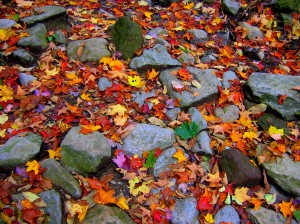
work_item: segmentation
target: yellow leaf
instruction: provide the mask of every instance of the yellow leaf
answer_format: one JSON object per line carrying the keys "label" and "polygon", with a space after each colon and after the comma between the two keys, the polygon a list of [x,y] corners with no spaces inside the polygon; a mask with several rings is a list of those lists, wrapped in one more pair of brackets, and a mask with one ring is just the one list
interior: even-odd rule
{"label": "yellow leaf", "polygon": [[110,57],[102,57],[99,62],[99,63],[103,63],[105,66],[110,64],[111,63],[113,59]]}
{"label": "yellow leaf", "polygon": [[61,152],[61,147],[59,147],[55,150],[47,150],[49,154],[49,158],[55,159],[55,157],[59,157],[60,158],[61,157],[60,150]]}
{"label": "yellow leaf", "polygon": [[145,14],[145,16],[149,19],[151,19],[151,15],[154,13],[148,11],[143,13]]}
{"label": "yellow leaf", "polygon": [[186,160],[186,158],[182,150],[180,149],[175,149],[178,151],[172,156],[177,159],[178,159],[178,163],[183,162],[187,161]]}
{"label": "yellow leaf", "polygon": [[116,116],[114,119],[114,121],[115,125],[120,126],[122,126],[127,122],[128,116],[126,115],[122,116]]}
{"label": "yellow leaf", "polygon": [[90,23],[97,24],[98,22],[98,20],[96,18],[92,17],[90,21],[92,22]]}
{"label": "yellow leaf", "polygon": [[128,203],[127,205],[126,198],[125,197],[121,197],[116,204],[122,209],[124,210],[128,210],[129,208]]}
{"label": "yellow leaf", "polygon": [[0,137],[5,137],[6,129],[4,129],[0,131]]}
{"label": "yellow leaf", "polygon": [[125,112],[127,112],[127,109],[125,108],[126,107],[120,104],[115,104],[117,105],[113,105],[109,106],[108,110],[107,111],[107,115],[113,115],[117,114],[123,116],[125,115]]}
{"label": "yellow leaf", "polygon": [[84,219],[87,212],[89,206],[87,205],[81,205],[81,208],[79,212],[78,210],[78,218],[80,222]]}
{"label": "yellow leaf", "polygon": [[281,138],[284,134],[284,129],[277,129],[276,127],[272,126],[270,126],[268,130],[268,132],[273,139],[277,140],[281,139]]}
{"label": "yellow leaf", "polygon": [[100,129],[102,127],[99,125],[89,124],[87,125],[81,125],[82,128],[87,129],[94,131],[96,131]]}
{"label": "yellow leaf", "polygon": [[2,212],[0,214],[1,219],[5,222],[3,223],[6,223],[11,224],[12,222],[12,221],[8,215],[6,213]]}
{"label": "yellow leaf", "polygon": [[85,94],[85,93],[81,95],[81,99],[88,101],[91,101],[92,99],[91,97],[90,99],[90,94]]}
{"label": "yellow leaf", "polygon": [[88,209],[88,204],[84,201],[80,202],[83,204],[76,203],[72,203],[69,201],[68,200],[65,204],[68,212],[70,213],[71,217],[75,216],[75,214],[78,214],[78,218],[81,222],[83,220],[85,216]]}
{"label": "yellow leaf", "polygon": [[13,96],[14,94],[12,88],[11,88],[8,86],[4,85],[0,85],[0,101],[7,102],[9,100],[13,100]]}
{"label": "yellow leaf", "polygon": [[147,72],[147,77],[148,79],[152,79],[156,77],[159,73],[160,72],[156,72],[156,71],[153,67],[152,70]]}
{"label": "yellow leaf", "polygon": [[207,213],[204,217],[206,222],[210,224],[213,224],[214,223],[214,219],[212,214],[211,213]]}
{"label": "yellow leaf", "polygon": [[46,69],[46,71],[45,71],[48,77],[51,76],[49,77],[54,76],[55,76],[60,72],[60,68],[56,67],[51,70]]}
{"label": "yellow leaf", "polygon": [[10,29],[6,30],[4,29],[0,29],[0,41],[6,41],[7,40],[11,37],[13,33]]}
{"label": "yellow leaf", "polygon": [[40,165],[36,160],[31,160],[33,161],[29,161],[25,164],[27,167],[26,171],[28,172],[33,171],[34,171],[35,175],[37,175],[39,173]]}
{"label": "yellow leaf", "polygon": [[133,77],[129,76],[128,79],[129,86],[130,85],[134,87],[140,88],[144,86],[145,82],[143,81],[142,80],[140,76],[135,76]]}
{"label": "yellow leaf", "polygon": [[112,189],[106,191],[101,188],[100,189],[99,188],[94,196],[94,200],[99,204],[106,204],[113,203],[113,204],[117,203],[117,201],[115,197],[114,196],[114,190]]}
{"label": "yellow leaf", "polygon": [[291,218],[292,214],[291,208],[292,204],[292,201],[288,202],[282,201],[282,203],[278,204],[278,205],[280,209],[280,210],[285,218],[288,216],[290,216]]}
{"label": "yellow leaf", "polygon": [[8,115],[7,114],[3,114],[1,115],[0,116],[0,123],[1,125],[5,123],[7,120],[8,122]]}
{"label": "yellow leaf", "polygon": [[137,196],[141,191],[144,194],[148,194],[150,192],[150,188],[146,185],[148,184],[154,181],[152,180],[151,180],[141,183],[143,184],[136,188],[135,188],[137,183],[138,185],[140,182],[141,181],[137,178],[139,177],[135,177],[135,178],[129,181],[129,186],[130,192],[133,196]]}
{"label": "yellow leaf", "polygon": [[243,137],[243,138],[247,138],[252,141],[254,139],[258,137],[256,132],[251,131],[249,132],[244,132]]}
{"label": "yellow leaf", "polygon": [[234,197],[235,197],[237,203],[239,204],[244,202],[245,201],[250,200],[251,197],[247,195],[247,193],[249,189],[250,188],[244,187],[239,188],[235,189]]}

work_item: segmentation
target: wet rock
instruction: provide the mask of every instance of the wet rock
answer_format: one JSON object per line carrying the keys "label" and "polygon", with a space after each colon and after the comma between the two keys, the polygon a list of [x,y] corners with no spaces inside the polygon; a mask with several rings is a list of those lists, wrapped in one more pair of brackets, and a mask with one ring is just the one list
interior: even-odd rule
{"label": "wet rock", "polygon": [[181,54],[178,58],[178,61],[183,64],[192,65],[195,63],[195,59],[192,55],[185,53]]}
{"label": "wet rock", "polygon": [[19,49],[15,50],[12,54],[12,56],[19,59],[22,65],[26,66],[30,66],[33,65],[34,61],[34,59],[32,55],[30,53],[23,49]]}
{"label": "wet rock", "polygon": [[99,91],[104,91],[108,88],[112,86],[112,82],[109,78],[105,77],[101,77],[100,79],[99,77],[98,83],[98,87]]}
{"label": "wet rock", "polygon": [[37,78],[31,75],[24,73],[19,73],[19,80],[21,84],[22,85],[23,85],[27,87],[32,81],[37,80]]}
{"label": "wet rock", "polygon": [[[300,115],[300,92],[291,89],[296,86],[300,86],[300,76],[280,75],[261,73],[253,73],[249,78],[247,82],[248,90],[246,93],[248,97],[262,103],[264,103],[270,108],[278,113],[282,116],[284,120],[289,120],[287,121],[298,119]],[[278,99],[280,95],[288,95],[282,104],[278,104]]]}
{"label": "wet rock", "polygon": [[54,33],[56,36],[55,41],[54,39],[55,43],[60,44],[66,44],[67,42],[66,38],[62,30],[58,29],[59,30],[55,30]]}
{"label": "wet rock", "polygon": [[175,108],[170,109],[166,111],[166,115],[172,120],[176,120],[178,115],[179,112],[180,114],[181,110],[179,107],[175,107]]}
{"label": "wet rock", "polygon": [[219,164],[222,171],[226,172],[228,179],[230,183],[234,183],[238,186],[252,187],[260,184],[260,182],[262,179],[262,175],[260,169],[252,164],[249,157],[241,152],[240,150],[232,148],[228,148],[230,149],[225,150],[221,153],[221,157],[220,162]]}
{"label": "wet rock", "polygon": [[49,191],[45,191],[38,194],[41,198],[46,204],[47,206],[44,208],[42,209],[46,212],[45,213],[49,215],[49,224],[55,224],[62,223],[62,206],[60,194],[54,190],[47,190]]}
{"label": "wet rock", "polygon": [[75,223],[80,224],[78,223],[85,224],[96,224],[103,223],[109,224],[107,223],[124,224],[134,224],[133,220],[128,216],[126,212],[121,209],[117,207],[112,207],[98,204],[93,207],[89,209],[83,221],[79,222],[79,220]]}
{"label": "wet rock", "polygon": [[297,196],[300,196],[300,176],[299,178],[300,163],[298,162],[294,162],[286,153],[284,157],[279,162],[267,163],[263,163],[262,165],[264,169],[265,169],[268,176],[279,186],[284,190]]}
{"label": "wet rock", "polygon": [[196,123],[198,127],[197,132],[197,133],[207,128],[207,123],[205,119],[202,115],[197,108],[193,107],[192,107],[188,109],[188,113],[191,114],[191,121]]}
{"label": "wet rock", "polygon": [[34,13],[37,13],[33,15],[28,17],[22,18],[21,21],[26,23],[29,25],[43,21],[51,18],[61,16],[59,15],[65,14],[66,11],[65,8],[59,6],[49,5],[48,6],[36,7],[34,9]]}
{"label": "wet rock", "polygon": [[53,159],[48,158],[40,162],[41,167],[48,169],[43,173],[43,177],[45,177],[51,180],[53,184],[54,185],[62,189],[73,197],[75,198],[79,198],[80,197],[82,192],[79,184],[77,180],[63,167],[62,167],[60,163]]}
{"label": "wet rock", "polygon": [[157,44],[152,48],[144,51],[142,55],[138,57],[133,58],[130,63],[130,68],[137,70],[146,70],[151,68],[160,69],[171,67],[180,66],[181,64],[180,62],[175,59],[174,60],[168,52],[166,47],[160,44]]}
{"label": "wet rock", "polygon": [[[181,149],[183,152],[184,150],[179,147],[173,147],[163,151],[157,159],[155,165],[154,163],[153,172],[154,176],[157,177],[164,171],[170,170],[169,167],[169,165],[174,164],[176,164],[178,160],[172,156],[177,152],[177,149]],[[187,159],[188,159],[188,155],[186,154],[184,154],[186,158]]]}
{"label": "wet rock", "polygon": [[39,23],[39,24],[27,29],[26,31],[28,32],[29,36],[25,37],[23,37],[16,43],[20,46],[24,48],[28,48],[32,51],[41,52],[47,49],[48,43],[46,36],[47,34],[47,30],[44,24]]}
{"label": "wet rock", "polygon": [[61,144],[62,149],[61,152],[62,156],[61,161],[64,166],[69,170],[74,171],[80,174],[88,174],[96,171],[104,160],[111,155],[111,148],[107,140],[102,133],[96,131],[85,135],[85,134],[80,133],[81,127],[77,126],[70,129],[68,133],[64,138]]}
{"label": "wet rock", "polygon": [[287,122],[281,119],[273,114],[269,113],[265,113],[257,118],[257,123],[263,130],[268,131],[271,125],[272,126],[276,127],[278,129],[284,129],[284,133],[287,134],[289,134],[291,130],[291,129],[287,127]]}
{"label": "wet rock", "polygon": [[[74,59],[74,60],[78,60],[82,62],[98,61],[103,57],[107,57],[111,55],[111,54],[107,47],[108,43],[105,39],[101,38],[90,38],[92,39],[81,40],[77,40],[69,42],[67,48],[67,53],[68,57]],[[78,58],[78,56],[77,52],[80,47],[82,47],[82,52]]]}
{"label": "wet rock", "polygon": [[119,18],[115,24],[112,31],[112,39],[114,43],[116,46],[116,50],[122,53],[122,57],[123,59],[132,58],[137,50],[141,48],[143,45],[143,35],[142,30],[138,23],[133,22],[130,18],[130,17],[125,16],[120,18]]}
{"label": "wet rock", "polygon": [[223,80],[222,85],[223,89],[229,89],[231,86],[231,82],[229,81],[238,80],[239,80],[235,73],[236,72],[228,71],[224,73],[223,76]]}
{"label": "wet rock", "polygon": [[178,98],[181,108],[187,108],[196,105],[198,105],[212,101],[218,97],[218,90],[217,85],[221,86],[220,82],[214,73],[214,70],[210,69],[199,69],[191,67],[187,67],[188,70],[193,77],[193,79],[197,80],[200,84],[202,88],[198,88],[191,86],[189,88],[193,93],[188,91],[176,92],[173,87],[173,83],[181,85],[182,81],[175,77],[172,73],[176,72],[179,68],[165,70],[161,73],[159,77],[162,83],[167,86],[168,93],[174,100]]}
{"label": "wet rock", "polygon": [[157,148],[164,149],[170,147],[175,141],[175,134],[173,130],[168,128],[162,128],[158,126],[154,125],[144,124],[137,124],[133,130],[129,135],[124,138],[123,143],[124,141],[123,149],[126,153],[142,155],[143,152],[153,150]]}
{"label": "wet rock", "polygon": [[14,26],[16,23],[14,20],[6,19],[0,19],[0,29],[7,29]]}
{"label": "wet rock", "polygon": [[35,157],[40,151],[40,150],[42,143],[42,139],[40,135],[29,132],[24,132],[10,138],[5,144],[0,147],[0,166],[4,166],[11,167],[25,164],[27,161]]}
{"label": "wet rock", "polygon": [[197,224],[199,223],[198,216],[198,210],[196,209],[197,203],[197,202],[196,198],[190,197],[183,199],[177,199],[176,202],[174,211],[172,213],[172,222],[175,224]]}
{"label": "wet rock", "polygon": [[263,34],[257,26],[252,26],[249,24],[245,22],[239,22],[238,24],[242,27],[247,29],[248,31],[247,37],[250,41],[251,40],[255,38],[259,38],[258,37],[262,39],[263,38]]}
{"label": "wet rock", "polygon": [[[274,211],[270,209],[267,209],[263,207],[261,207],[257,210],[251,209],[247,209],[248,217],[253,223],[266,224],[271,224],[269,223],[276,224],[280,224],[285,223],[286,220],[285,219],[283,215]],[[292,220],[291,224],[295,224],[298,223],[294,220]]]}
{"label": "wet rock", "polygon": [[139,107],[140,107],[144,104],[146,99],[152,97],[154,97],[156,95],[154,89],[153,91],[146,93],[148,92],[143,91],[134,93],[133,96],[134,101],[138,103]]}
{"label": "wet rock", "polygon": [[239,216],[237,212],[231,205],[227,205],[218,211],[215,216],[214,221],[215,224],[227,223],[236,224],[240,224],[240,220]]}
{"label": "wet rock", "polygon": [[196,140],[197,140],[195,145],[194,146],[192,150],[195,152],[197,152],[204,155],[213,155],[213,151],[210,146],[210,138],[206,131],[201,131],[198,135],[197,133]]}
{"label": "wet rock", "polygon": [[228,122],[233,122],[238,119],[239,119],[239,108],[235,105],[228,105],[223,108],[219,107],[215,108],[214,112],[216,117],[221,118],[221,119],[223,123]]}
{"label": "wet rock", "polygon": [[222,0],[222,6],[224,9],[224,10],[228,12],[232,15],[237,15],[240,8],[240,3],[238,1],[232,0]]}

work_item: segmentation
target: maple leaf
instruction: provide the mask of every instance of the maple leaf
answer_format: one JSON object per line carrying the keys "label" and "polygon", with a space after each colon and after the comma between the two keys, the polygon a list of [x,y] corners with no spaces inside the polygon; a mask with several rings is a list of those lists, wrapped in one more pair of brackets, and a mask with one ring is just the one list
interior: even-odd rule
{"label": "maple leaf", "polygon": [[204,217],[205,221],[210,224],[213,224],[214,223],[214,219],[212,214],[211,213],[207,213]]}
{"label": "maple leaf", "polygon": [[291,218],[292,214],[291,208],[292,204],[292,201],[288,202],[282,201],[283,202],[278,204],[278,205],[280,209],[280,210],[285,218],[288,216],[290,216]]}
{"label": "maple leaf", "polygon": [[185,80],[189,80],[193,78],[193,77],[187,69],[188,68],[181,68],[179,69],[178,70],[178,74],[181,79],[187,81]]}
{"label": "maple leaf", "polygon": [[76,216],[74,215],[78,214],[78,218],[81,222],[83,220],[87,212],[89,206],[86,201],[82,201],[79,203],[72,203],[69,201],[68,201],[65,203],[67,211],[70,213],[71,217]]}
{"label": "maple leaf", "polygon": [[129,188],[130,192],[133,196],[137,196],[141,191],[144,194],[148,194],[150,192],[150,188],[147,185],[152,182],[154,181],[152,180],[146,181],[142,183],[139,187],[136,187],[136,185],[140,183],[140,181],[138,177],[135,177],[135,178],[129,181]]}
{"label": "maple leaf", "polygon": [[146,162],[143,166],[147,168],[153,168],[155,163],[157,159],[156,154],[155,156],[155,151],[150,151],[146,159]]}
{"label": "maple leaf", "polygon": [[13,100],[13,96],[14,94],[12,88],[8,86],[4,85],[0,85],[0,101],[5,102],[7,102],[9,100]]}
{"label": "maple leaf", "polygon": [[91,97],[90,99],[90,94],[88,94],[84,93],[85,94],[81,94],[80,98],[81,96],[81,99],[88,101],[91,101],[92,99]]}
{"label": "maple leaf", "polygon": [[117,203],[117,199],[114,197],[114,193],[115,193],[113,189],[112,189],[105,191],[104,189],[100,188],[100,190],[99,188],[94,196],[94,200],[99,204],[106,204],[113,203],[113,204]]}
{"label": "maple leaf", "polygon": [[244,139],[247,138],[252,141],[253,139],[257,139],[258,137],[257,133],[252,131],[248,131],[250,132],[244,132],[243,137]]}
{"label": "maple leaf", "polygon": [[247,195],[247,193],[249,189],[250,188],[244,187],[240,187],[242,188],[237,188],[234,193],[234,197],[236,202],[238,202],[236,203],[240,205],[245,201],[250,200],[251,197]]}
{"label": "maple leaf", "polygon": [[198,126],[195,122],[187,123],[189,122],[183,122],[179,127],[175,128],[175,134],[179,136],[180,136],[181,139],[185,140],[193,137],[197,134]]}
{"label": "maple leaf", "polygon": [[49,154],[49,158],[55,159],[55,157],[56,157],[60,158],[61,156],[60,152],[62,148],[60,147],[59,147],[55,150],[47,150]]}
{"label": "maple leaf", "polygon": [[29,161],[25,164],[27,167],[26,171],[28,172],[33,171],[34,171],[35,176],[36,175],[38,174],[40,169],[40,164],[35,160],[31,160],[33,161]]}
{"label": "maple leaf", "polygon": [[284,134],[284,129],[277,129],[276,127],[272,126],[270,126],[268,130],[268,132],[272,138],[276,140],[280,140],[281,138]]}
{"label": "maple leaf", "polygon": [[129,208],[128,203],[127,205],[126,198],[125,197],[121,197],[117,202],[116,204],[122,209],[124,210],[128,210]]}
{"label": "maple leaf", "polygon": [[147,74],[147,79],[153,79],[160,73],[158,72],[153,68],[152,69],[150,72],[148,69]]}
{"label": "maple leaf", "polygon": [[213,169],[213,172],[211,173],[206,174],[208,175],[206,181],[210,183],[209,187],[217,187],[221,186],[220,181],[223,179],[220,176],[219,169],[217,165],[215,165]]}
{"label": "maple leaf", "polygon": [[176,151],[176,153],[172,156],[178,160],[178,163],[185,162],[186,160],[186,158],[183,151],[181,149],[177,148]]}
{"label": "maple leaf", "polygon": [[209,200],[207,196],[203,196],[205,197],[201,197],[198,202],[197,205],[197,207],[196,208],[201,211],[206,210],[212,210],[213,208],[212,204],[209,203]]}
{"label": "maple leaf", "polygon": [[36,223],[36,220],[37,218],[42,216],[43,214],[40,210],[36,209],[26,209],[22,210],[22,213],[21,218],[26,221],[30,224],[32,224]]}
{"label": "maple leaf", "polygon": [[86,125],[81,125],[82,129],[81,128],[80,133],[87,134],[98,130],[102,127],[100,125],[90,124]]}
{"label": "maple leaf", "polygon": [[236,131],[234,130],[236,129],[233,129],[230,135],[232,141],[235,142],[240,142],[242,139],[243,134]]}
{"label": "maple leaf", "polygon": [[5,30],[7,29],[0,29],[0,41],[5,41],[9,39],[10,39],[10,38],[13,34],[13,32],[9,29]]}
{"label": "maple leaf", "polygon": [[126,158],[123,152],[119,152],[117,155],[117,158],[112,159],[113,162],[116,163],[119,168],[122,168],[124,163],[125,163],[126,159]]}
{"label": "maple leaf", "polygon": [[135,77],[128,76],[128,84],[134,87],[140,88],[144,86],[145,82],[142,80],[140,76],[133,76]]}
{"label": "maple leaf", "polygon": [[7,114],[4,114],[0,115],[0,123],[1,125],[7,122],[5,121],[8,121],[8,115]]}
{"label": "maple leaf", "polygon": [[263,202],[257,198],[251,198],[250,202],[254,205],[254,210],[258,210],[261,206]]}
{"label": "maple leaf", "polygon": [[126,107],[120,104],[115,104],[117,105],[113,105],[109,106],[108,111],[107,109],[107,114],[110,115],[114,115],[116,114],[124,116],[127,111]]}

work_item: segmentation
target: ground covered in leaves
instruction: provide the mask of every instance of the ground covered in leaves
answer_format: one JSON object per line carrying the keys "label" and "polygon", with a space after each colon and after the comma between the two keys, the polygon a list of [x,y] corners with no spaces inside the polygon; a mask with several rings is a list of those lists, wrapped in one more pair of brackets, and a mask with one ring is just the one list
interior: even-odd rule
{"label": "ground covered in leaves", "polygon": [[[128,67],[129,61],[123,60],[112,44],[108,47],[115,55],[103,58],[97,63],[84,63],[68,59],[64,47],[57,47],[52,40],[56,38],[53,32],[48,32],[48,50],[39,56],[38,67],[28,68],[13,64],[0,66],[0,144],[4,144],[10,137],[25,131],[39,133],[43,138],[43,149],[36,159],[27,163],[25,170],[21,167],[16,170],[8,169],[1,171],[0,188],[0,210],[1,218],[9,223],[17,223],[21,218],[29,223],[42,222],[45,217],[39,208],[44,207],[33,198],[36,193],[52,188],[52,184],[41,176],[43,171],[39,166],[39,160],[50,157],[60,160],[60,142],[71,127],[81,125],[84,135],[97,130],[104,133],[114,147],[114,155],[107,169],[89,177],[74,174],[81,184],[83,191],[82,197],[77,200],[65,196],[65,219],[71,220],[77,218],[83,221],[87,210],[93,203],[114,204],[127,211],[136,223],[168,223],[176,198],[185,198],[192,194],[198,200],[197,208],[200,212],[199,220],[203,223],[213,223],[216,212],[225,204],[231,204],[238,212],[243,223],[249,223],[245,208],[268,207],[284,215],[288,222],[293,218],[300,219],[300,202],[295,200],[277,202],[273,195],[269,193],[269,184],[266,177],[261,185],[253,188],[237,187],[227,181],[226,175],[218,169],[218,154],[222,152],[226,146],[235,147],[251,157],[253,163],[258,165],[266,161],[273,161],[287,153],[296,161],[300,161],[299,123],[293,122],[288,123],[291,132],[285,135],[282,129],[270,128],[268,132],[260,130],[254,120],[263,112],[258,108],[250,110],[245,109],[243,86],[248,77],[255,71],[279,74],[300,75],[299,42],[300,26],[299,21],[300,15],[293,12],[291,24],[284,24],[279,14],[262,2],[241,0],[242,12],[234,17],[223,12],[219,0],[214,3],[195,3],[187,1],[172,4],[168,7],[148,7],[145,1],[109,1],[105,2],[89,1],[39,1],[35,2],[16,0],[16,2],[0,6],[0,14],[2,18],[18,19],[27,16],[27,10],[34,7],[53,4],[66,7],[69,21],[71,25],[65,32],[66,37],[72,40],[101,37],[111,41],[108,31],[117,18],[128,15],[142,27],[144,34],[156,27],[162,27],[168,30],[167,42],[171,45],[169,52],[176,58],[185,51],[192,54],[196,60],[194,66],[198,68],[213,68],[217,70],[216,75],[221,79],[225,71],[234,70],[242,81],[233,82],[230,89],[219,89],[219,97],[216,101],[196,107],[208,122],[211,146],[216,152],[212,158],[188,151],[195,144],[194,123],[190,123],[190,115],[183,111],[176,120],[170,120],[165,113],[170,104],[178,106],[178,102],[169,98],[164,87],[158,79],[159,72],[154,69],[143,72],[138,72]],[[183,147],[189,156],[189,161],[179,149],[174,157],[179,161],[155,179],[150,170],[163,149],[157,149],[139,156],[125,155],[122,151],[122,138],[132,130],[134,122],[162,125],[175,129],[178,136],[176,145]],[[4,55],[8,56],[17,48],[16,43],[24,34],[25,25],[21,23],[8,30],[0,30],[0,46],[4,51]],[[239,119],[232,123],[222,123],[221,119],[214,116],[213,109],[222,106],[236,104],[241,111]],[[147,92],[154,90],[156,95],[147,100],[153,104],[152,109],[145,105],[141,107],[132,100],[132,93],[139,90]],[[191,44],[192,35],[185,30],[194,28],[203,29],[213,37],[202,45]],[[240,21],[246,21],[250,24],[258,26],[265,37],[250,40],[246,38],[247,32],[236,23]],[[38,78],[27,87],[21,86],[18,80],[18,73],[29,71]],[[102,92],[98,90],[97,82],[100,77],[107,77],[111,80],[115,80],[111,87]],[[257,48],[264,53],[266,59],[262,61],[245,54],[249,48]],[[21,205],[11,203],[11,194],[24,191],[34,194],[27,193]],[[217,34],[226,30],[229,31],[232,44],[226,46]],[[175,75],[182,80],[191,81],[188,70],[184,67]],[[207,63],[203,63],[200,58],[209,52],[213,52],[215,59]],[[156,44],[156,40],[149,37],[144,49],[152,47]],[[257,144],[264,145],[264,150],[258,155]],[[106,10],[109,14],[99,13],[100,8]],[[143,49],[139,49],[137,55],[142,53]],[[115,184],[121,181],[122,186]],[[284,95],[279,100],[284,101]]]}

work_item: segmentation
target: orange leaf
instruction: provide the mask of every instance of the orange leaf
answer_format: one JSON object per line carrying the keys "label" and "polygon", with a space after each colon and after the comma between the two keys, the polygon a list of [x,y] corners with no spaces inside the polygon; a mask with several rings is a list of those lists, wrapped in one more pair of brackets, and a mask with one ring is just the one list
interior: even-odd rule
{"label": "orange leaf", "polygon": [[291,218],[292,214],[291,208],[292,204],[292,201],[288,202],[282,201],[282,203],[278,204],[278,205],[280,209],[280,210],[285,218],[288,216],[290,216]]}
{"label": "orange leaf", "polygon": [[113,189],[106,191],[101,188],[98,190],[97,190],[96,194],[94,196],[94,200],[99,204],[107,204],[111,203],[113,204],[117,203],[117,199],[114,196],[114,191]]}
{"label": "orange leaf", "polygon": [[235,142],[240,142],[242,140],[243,134],[238,132],[233,129],[230,135],[232,141]]}
{"label": "orange leaf", "polygon": [[250,202],[254,205],[254,210],[258,210],[261,206],[263,202],[261,201],[257,198],[251,198]]}
{"label": "orange leaf", "polygon": [[193,78],[193,77],[190,73],[186,68],[181,68],[178,70],[178,74],[181,79],[187,81],[185,80],[189,80]]}

